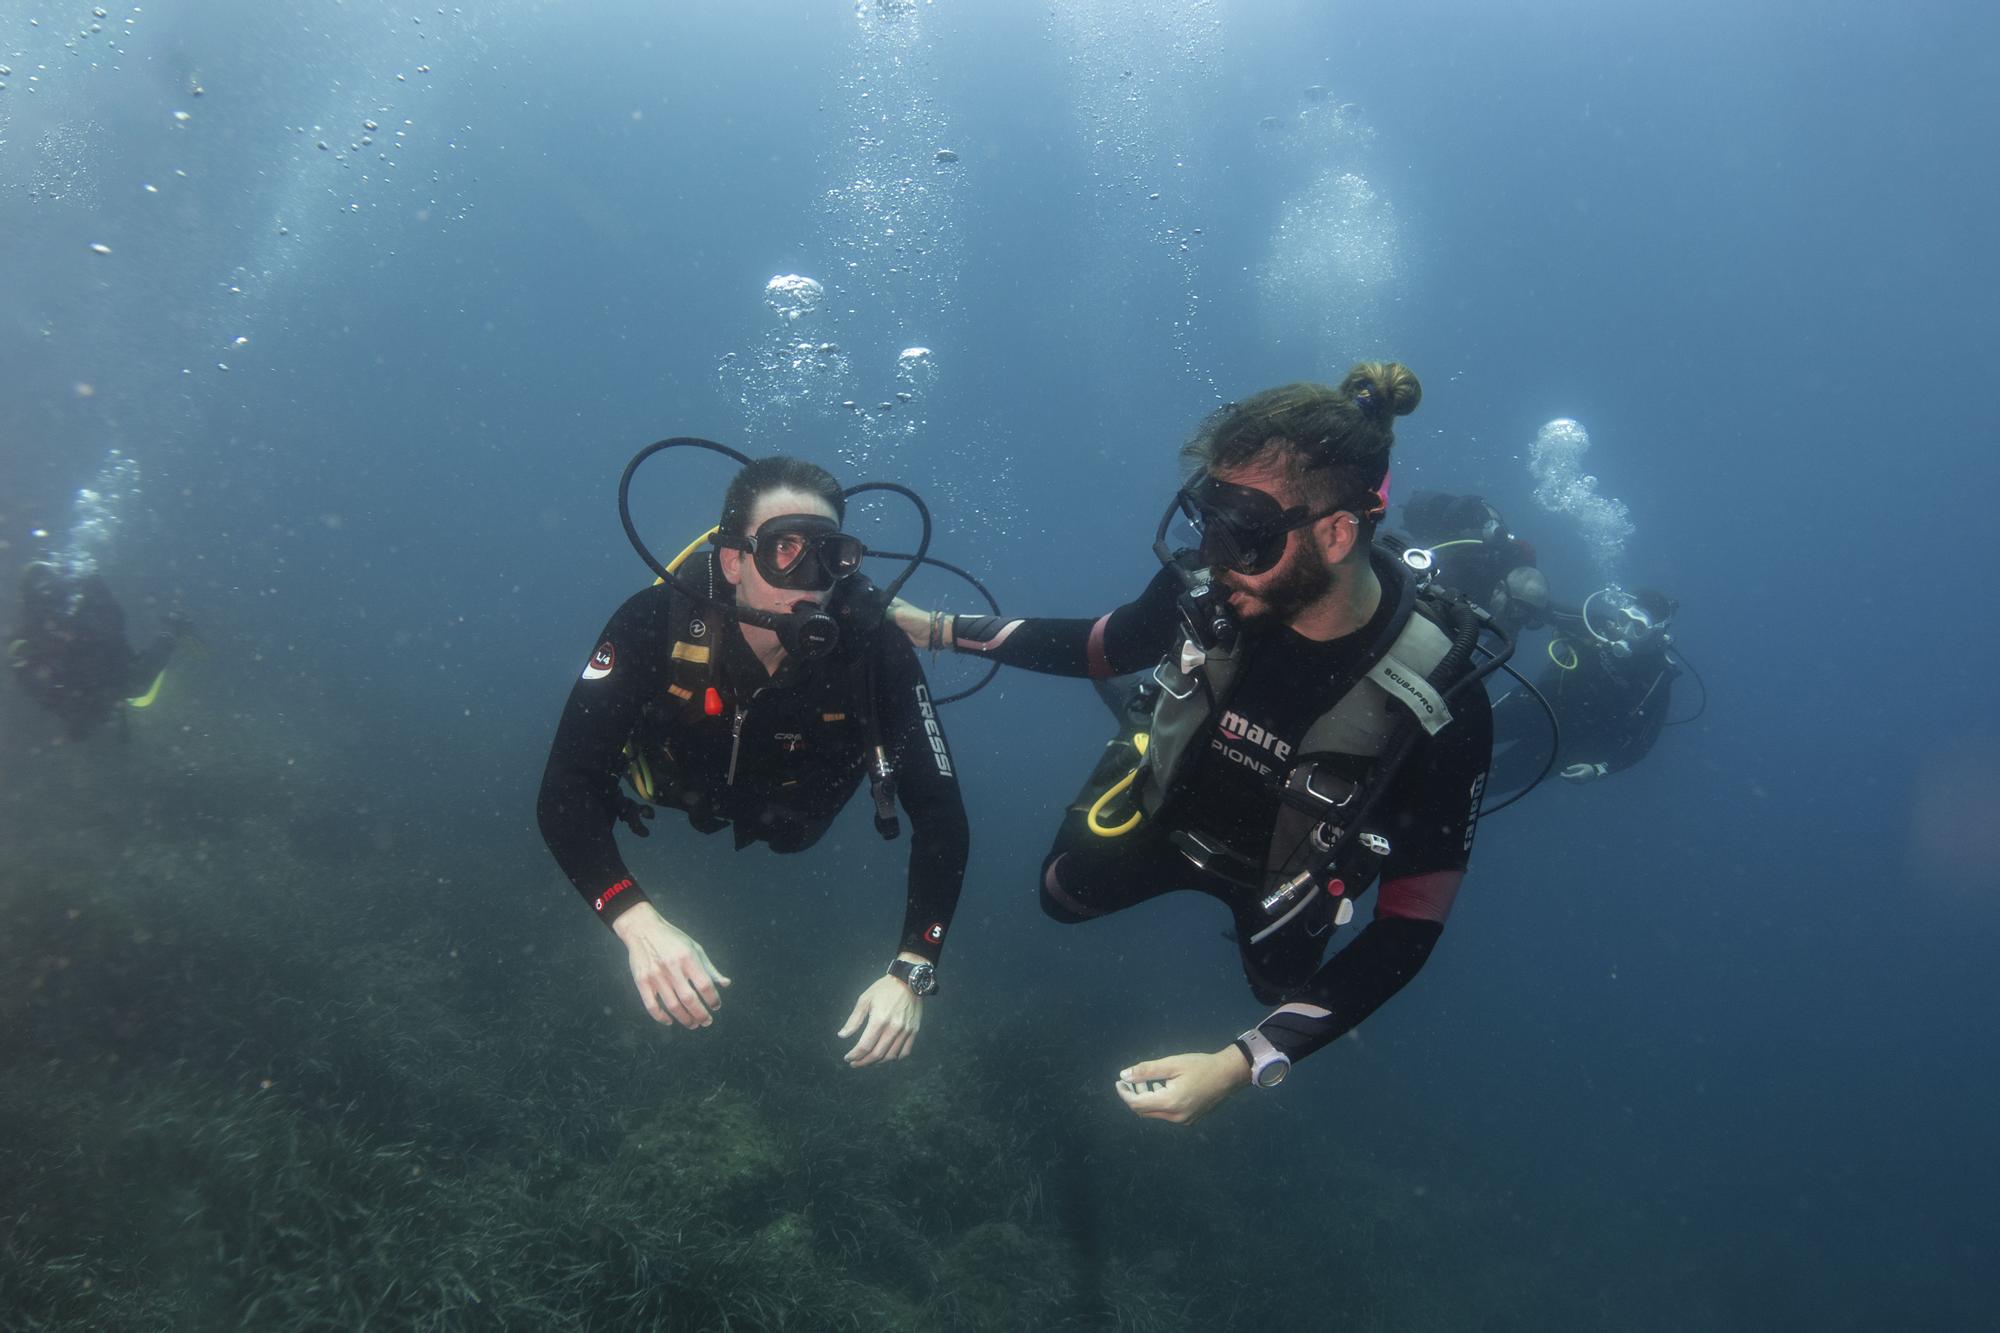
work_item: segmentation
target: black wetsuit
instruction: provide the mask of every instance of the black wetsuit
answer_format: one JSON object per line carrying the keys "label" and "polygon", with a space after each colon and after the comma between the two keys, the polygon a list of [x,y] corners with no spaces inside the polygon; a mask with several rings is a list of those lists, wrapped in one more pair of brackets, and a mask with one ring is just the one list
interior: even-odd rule
{"label": "black wetsuit", "polygon": [[[684,810],[698,832],[732,827],[738,848],[760,840],[782,853],[813,846],[853,794],[870,764],[866,662],[850,644],[820,663],[789,659],[770,677],[728,614],[656,585],[631,597],[612,618],[564,707],[537,801],[539,826],[562,870],[607,924],[645,898],[621,856],[612,827],[632,806],[619,786],[629,764],[626,745],[649,760],[657,803]],[[960,892],[969,848],[968,826],[952,760],[914,652],[900,633],[873,635],[875,725],[895,771],[898,797],[912,819],[908,888],[900,949],[937,959]],[[710,666],[689,676],[688,662],[697,656]]]}
{"label": "black wetsuit", "polygon": [[31,565],[22,578],[22,620],[10,645],[11,674],[36,701],[60,720],[69,739],[81,740],[116,713],[124,702],[145,694],[165,667],[183,631],[181,622],[173,619],[144,652],[135,652],[126,641],[124,610],[101,575],[67,576],[49,564]]}
{"label": "black wetsuit", "polygon": [[[1536,683],[1555,713],[1560,726],[1561,747],[1552,772],[1572,764],[1603,764],[1607,774],[1626,770],[1642,760],[1658,740],[1669,716],[1673,681],[1680,673],[1660,646],[1621,658],[1579,631],[1556,639],[1554,655],[1574,654],[1575,666],[1569,670],[1553,662],[1540,673]],[[1491,784],[1496,792],[1510,792],[1531,783],[1548,762],[1549,727],[1541,709],[1523,689],[1505,694],[1495,706],[1495,755]]]}
{"label": "black wetsuit", "polygon": [[[1454,722],[1415,748],[1371,823],[1390,838],[1392,852],[1381,861],[1375,919],[1343,950],[1321,962],[1330,933],[1325,913],[1305,913],[1258,944],[1251,937],[1269,924],[1258,885],[1279,806],[1278,790],[1303,733],[1367,667],[1368,646],[1380,642],[1394,615],[1400,572],[1380,559],[1375,566],[1385,585],[1382,606],[1367,626],[1331,642],[1314,642],[1281,625],[1248,630],[1250,651],[1235,689],[1189,756],[1166,808],[1124,838],[1105,839],[1088,832],[1083,801],[1069,811],[1043,868],[1040,902],[1057,921],[1077,922],[1115,912],[1176,889],[1206,893],[1231,909],[1245,973],[1260,1001],[1285,1005],[1260,1025],[1271,1042],[1296,1060],[1345,1033],[1388,999],[1426,962],[1468,859],[1491,742],[1491,717],[1483,691],[1470,687],[1453,700]],[[959,648],[1049,674],[1102,677],[1149,669],[1180,642],[1176,579],[1164,569],[1138,599],[1097,620],[959,618],[954,627]],[[1197,830],[1234,853],[1199,869],[1174,840],[1175,830]],[[1368,886],[1349,884],[1349,897]]]}

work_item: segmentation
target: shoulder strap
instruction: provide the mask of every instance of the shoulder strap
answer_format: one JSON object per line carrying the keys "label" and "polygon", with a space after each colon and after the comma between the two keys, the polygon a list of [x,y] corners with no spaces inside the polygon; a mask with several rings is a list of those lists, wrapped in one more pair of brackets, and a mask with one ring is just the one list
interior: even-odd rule
{"label": "shoulder strap", "polygon": [[[1278,884],[1266,905],[1291,903],[1287,921],[1320,889],[1315,878],[1344,865],[1358,847],[1378,856],[1389,849],[1388,842],[1362,829],[1413,748],[1418,733],[1435,734],[1452,720],[1441,691],[1451,684],[1428,680],[1451,655],[1455,637],[1433,619],[1433,614],[1457,618],[1449,603],[1438,609],[1412,595],[1406,622],[1371,667],[1305,734],[1272,833],[1266,857],[1267,884]],[[1368,775],[1358,783],[1336,782],[1337,791],[1316,785],[1317,759],[1332,753],[1370,758]],[[1344,870],[1327,881],[1328,892],[1345,895]]]}
{"label": "shoulder strap", "polygon": [[1151,674],[1159,689],[1148,728],[1149,740],[1136,794],[1142,809],[1150,819],[1165,804],[1186,758],[1216,712],[1224,706],[1233,693],[1247,645],[1241,639],[1231,648],[1203,652],[1183,633]]}
{"label": "shoulder strap", "polygon": [[1440,691],[1426,679],[1450,650],[1452,640],[1427,614],[1411,613],[1389,646],[1345,694],[1310,726],[1300,742],[1299,753],[1381,754],[1396,730],[1396,718],[1405,709],[1432,735],[1451,722],[1451,713]]}
{"label": "shoulder strap", "polygon": [[[667,664],[667,693],[678,703],[700,709],[715,675],[719,620],[710,608],[670,586],[668,592],[668,618],[669,660]],[[702,566],[687,572],[685,578],[713,581],[715,565],[713,553],[704,553],[700,558]]]}

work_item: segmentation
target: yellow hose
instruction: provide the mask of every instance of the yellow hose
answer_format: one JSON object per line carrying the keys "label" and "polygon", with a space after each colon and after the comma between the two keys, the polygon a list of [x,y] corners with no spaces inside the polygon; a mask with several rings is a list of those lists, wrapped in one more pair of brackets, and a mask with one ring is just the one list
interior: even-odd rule
{"label": "yellow hose", "polygon": [[[1574,671],[1581,662],[1574,647],[1565,640],[1559,638],[1550,640],[1547,649],[1549,659],[1563,671]],[[1556,648],[1559,643],[1569,652],[1569,659],[1566,663],[1556,655]]]}
{"label": "yellow hose", "polygon": [[627,752],[631,759],[628,769],[628,780],[642,801],[650,802],[654,800],[654,790],[650,766],[642,754],[635,753],[628,744]]}
{"label": "yellow hose", "polygon": [[[698,549],[712,538],[719,530],[719,524],[708,529],[682,549],[665,567],[669,573],[677,573],[681,565]],[[664,579],[656,577],[655,585],[662,583]]]}
{"label": "yellow hose", "polygon": [[[1132,770],[1106,790],[1090,807],[1086,814],[1086,826],[1094,835],[1105,838],[1115,838],[1127,834],[1143,820],[1143,810],[1136,810],[1126,819],[1115,826],[1102,824],[1099,814],[1109,802],[1127,790],[1136,779],[1142,766],[1135,766]],[[1143,758],[1148,748],[1149,735],[1143,732],[1133,735],[1133,746]]]}
{"label": "yellow hose", "polygon": [[165,672],[163,669],[154,679],[149,689],[141,695],[127,701],[129,706],[135,708],[148,708],[155,702],[165,677]]}

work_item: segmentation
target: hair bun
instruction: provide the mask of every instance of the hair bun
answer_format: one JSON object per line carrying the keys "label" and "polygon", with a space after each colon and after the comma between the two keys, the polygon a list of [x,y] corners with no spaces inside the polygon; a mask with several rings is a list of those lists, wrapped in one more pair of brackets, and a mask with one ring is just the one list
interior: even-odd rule
{"label": "hair bun", "polygon": [[1422,392],[1419,380],[1405,365],[1393,362],[1361,362],[1352,368],[1340,386],[1341,392],[1372,419],[1383,420],[1412,413],[1421,401]]}

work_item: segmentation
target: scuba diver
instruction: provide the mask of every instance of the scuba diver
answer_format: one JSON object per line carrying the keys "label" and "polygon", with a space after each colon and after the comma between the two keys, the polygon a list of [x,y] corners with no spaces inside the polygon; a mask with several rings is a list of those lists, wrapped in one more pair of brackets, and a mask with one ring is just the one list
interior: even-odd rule
{"label": "scuba diver", "polygon": [[1538,567],[1535,548],[1509,531],[1502,514],[1482,497],[1421,490],[1414,493],[1403,505],[1405,536],[1434,554],[1437,581],[1488,609],[1512,632],[1543,626],[1548,608],[1548,584]]}
{"label": "scuba diver", "polygon": [[[1558,776],[1572,783],[1587,783],[1634,766],[1647,755],[1668,724],[1673,682],[1682,670],[1669,628],[1679,604],[1656,590],[1624,591],[1614,586],[1592,593],[1578,610],[1551,610],[1557,633],[1547,648],[1550,663],[1536,682],[1559,722]],[[1523,690],[1504,695],[1494,706],[1495,750],[1490,786],[1500,794],[1526,787],[1549,763],[1549,728]]]}
{"label": "scuba diver", "polygon": [[[1243,969],[1256,998],[1274,1010],[1223,1048],[1144,1061],[1119,1072],[1116,1091],[1138,1116],[1191,1123],[1242,1086],[1276,1087],[1292,1066],[1362,1022],[1420,971],[1436,944],[1467,867],[1490,752],[1491,716],[1481,680],[1506,654],[1476,663],[1476,640],[1492,619],[1461,598],[1423,586],[1429,560],[1372,540],[1386,510],[1393,419],[1417,407],[1420,382],[1398,362],[1357,364],[1337,389],[1307,382],[1271,389],[1212,413],[1181,453],[1192,474],[1162,518],[1153,548],[1163,567],[1137,599],[1095,620],[953,616],[898,603],[893,614],[912,641],[1046,673],[1104,679],[1147,669],[1150,678],[1115,702],[1128,723],[1065,818],[1040,875],[1042,909],[1063,924],[1097,919],[1179,889],[1210,895],[1231,911]],[[1355,898],[1380,879],[1373,919],[1340,952],[1324,957],[1333,930],[1352,919]],[[1200,533],[1198,550],[1174,552],[1166,539],[1178,515]]]}
{"label": "scuba diver", "polygon": [[26,565],[21,578],[21,621],[9,645],[10,671],[26,692],[61,722],[68,741],[82,741],[115,714],[123,725],[128,721],[127,707],[149,707],[156,696],[165,668],[181,639],[194,637],[188,621],[177,612],[165,616],[161,631],[145,652],[136,652],[127,642],[124,610],[101,575],[67,571],[51,560]]}
{"label": "scuba diver", "polygon": [[[679,438],[650,446],[631,461],[619,488],[627,536],[660,580],[626,600],[600,635],[561,714],[538,797],[538,824],[548,846],[577,890],[626,946],[633,982],[655,1021],[707,1028],[731,980],[714,965],[702,945],[669,921],[638,886],[612,835],[621,821],[642,838],[658,804],[683,811],[697,833],[731,829],[738,850],[759,840],[778,853],[800,852],[816,843],[868,774],[879,833],[896,836],[898,798],[913,821],[906,901],[898,947],[883,976],[863,991],[838,1036],[861,1034],[845,1060],[856,1068],[907,1056],[920,1026],[922,999],[938,990],[936,963],[958,899],[968,854],[968,827],[952,759],[916,655],[900,635],[879,632],[886,599],[858,570],[867,548],[841,528],[848,498],[860,490],[893,490],[921,505],[912,492],[887,482],[844,490],[825,469],[793,457],[749,458],[709,441]],[[727,455],[742,464],[726,492],[718,525],[665,567],[647,550],[630,518],[627,494],[633,472],[652,452],[694,446]],[[892,589],[925,558],[930,523],[926,511],[924,544]]]}

